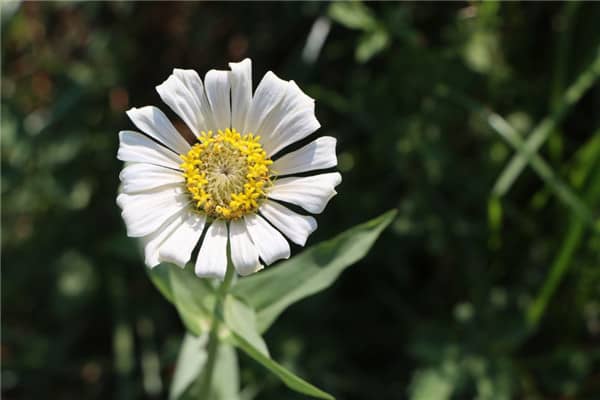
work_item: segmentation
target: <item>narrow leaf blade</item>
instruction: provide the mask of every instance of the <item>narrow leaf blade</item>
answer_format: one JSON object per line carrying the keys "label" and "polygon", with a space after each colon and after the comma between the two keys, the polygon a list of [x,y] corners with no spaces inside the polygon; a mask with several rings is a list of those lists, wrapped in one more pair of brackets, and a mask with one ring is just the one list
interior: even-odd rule
{"label": "narrow leaf blade", "polygon": [[[201,391],[200,384],[207,358],[207,352],[208,334],[196,337],[187,332],[182,343],[169,396],[169,400],[188,400],[197,399]],[[239,390],[240,386],[237,357],[234,347],[226,343],[220,343],[217,352],[217,357],[215,363],[215,369],[211,383],[210,396],[207,400],[239,400]]]}
{"label": "narrow leaf blade", "polygon": [[187,389],[201,373],[207,358],[206,346],[208,335],[204,335],[196,337],[189,333],[186,333],[181,345],[176,365],[174,376],[170,388],[169,399],[174,400],[179,399]]}
{"label": "narrow leaf blade", "polygon": [[261,351],[235,332],[232,332],[229,338],[234,345],[240,349],[275,375],[287,386],[291,389],[310,396],[323,399],[334,400],[334,397],[302,379],[294,374],[266,355]]}

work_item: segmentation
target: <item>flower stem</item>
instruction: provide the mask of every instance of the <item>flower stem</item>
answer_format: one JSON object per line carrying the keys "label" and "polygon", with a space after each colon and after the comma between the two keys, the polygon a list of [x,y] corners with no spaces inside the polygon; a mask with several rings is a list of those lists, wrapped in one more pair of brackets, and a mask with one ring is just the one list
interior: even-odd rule
{"label": "flower stem", "polygon": [[225,278],[219,288],[217,294],[213,311],[213,321],[209,335],[208,350],[207,359],[201,379],[200,391],[201,395],[197,398],[201,399],[205,399],[209,397],[211,383],[215,365],[219,342],[219,328],[221,319],[223,316],[223,307],[225,298],[229,290],[234,274],[234,269],[230,262],[228,262]]}

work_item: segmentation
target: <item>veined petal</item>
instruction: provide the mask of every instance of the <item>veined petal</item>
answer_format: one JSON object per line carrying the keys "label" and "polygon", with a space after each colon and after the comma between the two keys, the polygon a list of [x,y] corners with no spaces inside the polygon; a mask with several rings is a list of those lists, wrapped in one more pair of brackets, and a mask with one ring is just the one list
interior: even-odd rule
{"label": "veined petal", "polygon": [[121,131],[119,134],[120,144],[117,156],[120,161],[147,163],[174,169],[178,169],[182,161],[178,155],[157,143],[139,132],[131,131]]}
{"label": "veined petal", "polygon": [[186,264],[191,258],[191,254],[202,234],[206,220],[206,216],[191,212],[187,212],[184,216],[185,220],[164,242],[160,248],[159,255],[161,261],[170,262],[184,268]]}
{"label": "veined petal", "polygon": [[157,86],[156,89],[162,99],[187,125],[192,132],[197,136],[202,131],[207,131],[215,128],[212,116],[212,112],[206,96],[202,82],[196,71],[192,70],[174,69],[172,74],[162,84]]}
{"label": "veined petal", "polygon": [[314,217],[301,215],[292,211],[286,207],[280,204],[270,200],[266,200],[259,209],[263,216],[293,242],[299,245],[304,246],[309,235],[317,229],[317,223]]}
{"label": "veined petal", "polygon": [[232,115],[231,126],[241,133],[244,133],[246,115],[252,100],[252,64],[250,59],[248,58],[238,63],[229,63],[231,70],[231,113]]}
{"label": "veined petal", "polygon": [[337,173],[329,173],[306,177],[293,177],[277,179],[268,194],[269,198],[291,203],[302,207],[309,212],[317,214],[322,212],[330,199],[337,193],[334,189],[341,181],[341,174]]}
{"label": "veined petal", "polygon": [[183,222],[183,216],[186,212],[185,210],[181,210],[167,219],[159,229],[152,233],[142,238],[142,242],[144,245],[145,262],[148,267],[152,268],[160,264],[159,251],[160,247],[165,241],[176,229],[180,227]]}
{"label": "veined petal", "polygon": [[230,83],[229,78],[229,72],[227,71],[209,70],[205,77],[205,87],[208,100],[212,111],[216,126],[216,129],[224,130],[231,127]]}
{"label": "veined petal", "polygon": [[244,133],[251,133],[262,136],[264,132],[260,132],[260,128],[267,116],[281,100],[285,92],[288,82],[277,77],[273,72],[269,71],[265,75],[259,84],[255,92],[249,109],[246,118]]}
{"label": "veined petal", "polygon": [[273,156],[279,151],[288,146],[306,137],[316,131],[321,126],[316,117],[314,111],[314,104],[289,114],[278,113],[279,118],[272,118],[279,122],[269,135],[268,139],[263,140],[263,147],[269,157]]}
{"label": "veined petal", "polygon": [[248,232],[257,249],[261,259],[268,265],[280,259],[285,259],[290,257],[290,248],[288,243],[281,233],[279,232],[260,216],[255,214],[244,216],[244,219]]}
{"label": "veined petal", "polygon": [[246,223],[241,220],[231,220],[229,228],[229,234],[231,250],[231,258],[234,266],[239,274],[243,276],[251,274],[263,268],[259,261],[259,254],[246,228]]}
{"label": "veined petal", "polygon": [[325,136],[317,139],[303,147],[293,152],[287,154],[276,160],[272,165],[272,169],[279,175],[286,175],[333,167],[337,165],[337,159],[335,151],[336,143],[336,138]]}
{"label": "veined petal", "polygon": [[122,183],[122,191],[129,194],[146,191],[169,185],[178,185],[184,182],[185,178],[181,172],[155,165],[144,163],[133,163],[126,166],[121,172],[119,176]]}
{"label": "veined petal", "polygon": [[127,111],[127,115],[136,126],[140,130],[172,150],[179,154],[185,154],[191,147],[187,142],[175,128],[166,116],[157,107],[151,106],[146,106],[141,108],[132,108]]}
{"label": "veined petal", "polygon": [[139,194],[130,194],[122,193],[117,196],[117,203],[122,209],[122,216],[126,225],[128,236],[133,237],[142,237],[156,231],[168,218],[184,208],[190,203],[189,197],[182,187],[170,187],[160,190],[156,190]]}
{"label": "veined petal", "polygon": [[222,220],[215,220],[208,228],[198,255],[195,266],[195,272],[198,277],[213,277],[223,279],[225,275],[227,267],[227,241],[228,239],[226,223]]}

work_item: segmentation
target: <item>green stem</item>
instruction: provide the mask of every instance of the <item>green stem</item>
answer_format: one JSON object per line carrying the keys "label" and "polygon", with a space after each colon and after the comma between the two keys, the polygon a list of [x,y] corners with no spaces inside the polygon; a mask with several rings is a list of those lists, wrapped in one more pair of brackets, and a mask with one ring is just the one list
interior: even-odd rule
{"label": "green stem", "polygon": [[225,277],[218,290],[213,311],[213,321],[209,335],[208,350],[207,360],[204,368],[204,372],[201,377],[200,394],[199,399],[207,399],[210,393],[210,388],[215,365],[219,342],[219,335],[220,321],[223,315],[223,306],[225,298],[229,290],[234,274],[234,267],[229,261],[228,263]]}

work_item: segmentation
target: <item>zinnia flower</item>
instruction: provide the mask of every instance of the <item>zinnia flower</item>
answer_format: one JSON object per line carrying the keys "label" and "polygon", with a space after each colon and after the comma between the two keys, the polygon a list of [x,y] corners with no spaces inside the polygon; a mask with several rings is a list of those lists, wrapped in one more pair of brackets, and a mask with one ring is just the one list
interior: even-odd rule
{"label": "zinnia flower", "polygon": [[336,140],[331,137],[321,137],[296,150],[285,152],[287,147],[315,132],[320,126],[314,114],[314,100],[308,96],[292,81],[281,80],[269,70],[252,95],[251,60],[247,59],[241,62],[229,64],[231,71],[210,70],[203,82],[194,70],[175,69],[170,77],[156,88],[162,100],[184,121],[197,139],[192,145],[178,132],[163,112],[153,106],[130,109],[126,114],[144,134],[133,131],[121,131],[118,159],[127,162],[120,175],[122,185],[117,199],[129,236],[143,238],[146,264],[151,268],[162,262],[170,262],[183,267],[191,259],[193,251],[205,231],[195,263],[195,271],[198,276],[224,278],[229,256],[239,275],[247,275],[262,269],[261,261],[267,265],[290,256],[290,247],[283,235],[302,246],[318,225],[313,217],[299,214],[280,202],[291,203],[311,213],[321,213],[330,199],[336,194],[335,187],[342,181],[338,172],[322,173],[310,176],[305,173],[337,166],[335,150]]}

